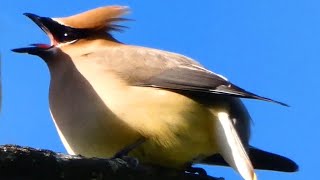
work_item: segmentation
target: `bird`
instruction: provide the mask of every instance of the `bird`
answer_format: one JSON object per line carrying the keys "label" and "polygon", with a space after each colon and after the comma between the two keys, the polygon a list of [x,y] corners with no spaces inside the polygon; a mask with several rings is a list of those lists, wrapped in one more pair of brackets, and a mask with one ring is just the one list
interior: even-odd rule
{"label": "bird", "polygon": [[129,12],[128,6],[109,5],[85,11],[71,16],[55,18],[44,17],[29,13],[24,14],[42,29],[49,37],[51,44],[32,44],[27,47],[12,49],[13,52],[35,55],[44,60],[50,72],[49,105],[52,118],[61,140],[69,154],[79,154],[89,157],[104,157],[109,158],[124,154],[138,159],[139,163],[155,165],[183,170],[190,169],[193,164],[201,164],[231,166],[244,180],[255,180],[257,177],[254,169],[259,169],[288,172],[294,172],[298,170],[298,165],[290,159],[280,155],[261,150],[249,144],[251,124],[251,118],[247,109],[243,103],[241,98],[254,99],[275,103],[286,106],[286,104],[247,91],[232,83],[225,77],[207,69],[197,61],[180,54],[152,48],[126,44],[113,37],[112,31],[122,31],[124,27],[118,23],[129,20],[123,16]]}

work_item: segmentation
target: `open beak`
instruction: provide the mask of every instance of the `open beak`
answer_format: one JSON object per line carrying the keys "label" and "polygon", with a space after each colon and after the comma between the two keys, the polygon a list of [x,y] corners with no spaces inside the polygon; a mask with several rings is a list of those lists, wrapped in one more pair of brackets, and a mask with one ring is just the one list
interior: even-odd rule
{"label": "open beak", "polygon": [[49,36],[51,43],[50,45],[46,44],[31,44],[30,47],[27,47],[12,49],[13,52],[22,53],[26,53],[34,55],[38,55],[42,54],[46,52],[57,44],[51,32],[54,29],[51,29],[53,21],[51,18],[45,17],[41,17],[34,14],[28,13],[24,13],[24,15],[28,17],[34,22]]}

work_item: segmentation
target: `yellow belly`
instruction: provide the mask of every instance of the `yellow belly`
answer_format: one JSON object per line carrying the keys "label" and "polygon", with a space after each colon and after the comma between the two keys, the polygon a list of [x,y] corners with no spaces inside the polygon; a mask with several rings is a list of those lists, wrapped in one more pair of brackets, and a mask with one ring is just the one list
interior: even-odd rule
{"label": "yellow belly", "polygon": [[131,87],[125,90],[127,94],[117,102],[126,102],[116,107],[111,107],[112,111],[124,122],[144,137],[147,138],[146,142],[132,152],[130,155],[137,157],[141,163],[155,164],[165,166],[169,166],[177,168],[182,168],[187,164],[201,158],[212,155],[218,152],[216,142],[214,135],[214,115],[204,106],[195,101],[180,94],[165,90],[153,88],[139,87]]}
{"label": "yellow belly", "polygon": [[[146,142],[131,152],[130,155],[138,158],[141,163],[153,164],[178,168],[182,168],[187,164],[197,159],[217,153],[217,150],[214,137],[214,120],[212,114],[203,106],[194,101],[179,94],[163,90],[147,88],[143,90],[134,88],[130,94],[140,98],[132,98],[132,96],[125,96],[126,100],[121,98],[119,99],[118,108],[110,107],[110,111],[98,109],[102,106],[91,104],[91,114],[87,112],[83,112],[83,107],[77,107],[78,102],[71,101],[70,106],[77,106],[72,108],[80,110],[76,114],[71,112],[60,113],[53,114],[54,119],[58,121],[57,126],[60,136],[69,153],[93,157],[110,157],[125,147],[134,143],[142,136],[146,138]],[[77,120],[79,122],[70,122],[70,119]],[[87,99],[87,102],[92,102],[94,99]],[[158,91],[157,94],[150,91]],[[136,90],[140,94],[134,93]],[[61,112],[61,110],[56,111]]]}

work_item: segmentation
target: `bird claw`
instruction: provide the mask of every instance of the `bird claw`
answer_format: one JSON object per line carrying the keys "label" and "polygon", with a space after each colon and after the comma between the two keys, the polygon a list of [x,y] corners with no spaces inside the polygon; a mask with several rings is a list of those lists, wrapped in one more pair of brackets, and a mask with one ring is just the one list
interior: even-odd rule
{"label": "bird claw", "polygon": [[126,162],[128,166],[134,168],[138,167],[139,163],[139,160],[137,158],[128,156],[123,156],[119,157],[121,156],[115,157],[115,156],[111,159],[117,159],[117,158],[122,160]]}
{"label": "bird claw", "polygon": [[116,159],[118,158],[123,160],[127,162],[127,163],[130,167],[134,167],[134,168],[138,166],[139,164],[139,160],[137,158],[129,156],[128,155],[132,150],[139,146],[143,143],[144,143],[146,139],[144,138],[139,138],[135,143],[128,146],[124,148],[115,154],[111,159]]}

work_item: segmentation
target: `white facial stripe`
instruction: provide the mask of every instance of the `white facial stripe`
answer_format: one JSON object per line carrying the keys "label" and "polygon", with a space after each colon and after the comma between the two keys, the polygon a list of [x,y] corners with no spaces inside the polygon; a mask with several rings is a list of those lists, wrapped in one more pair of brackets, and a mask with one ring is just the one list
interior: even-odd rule
{"label": "white facial stripe", "polygon": [[62,25],[71,27],[71,26],[64,24],[61,20],[60,22],[59,18],[50,18],[53,20]]}
{"label": "white facial stripe", "polygon": [[75,42],[79,40],[73,40],[68,42],[63,43],[59,43],[54,47],[60,47],[71,44],[75,43]]}

